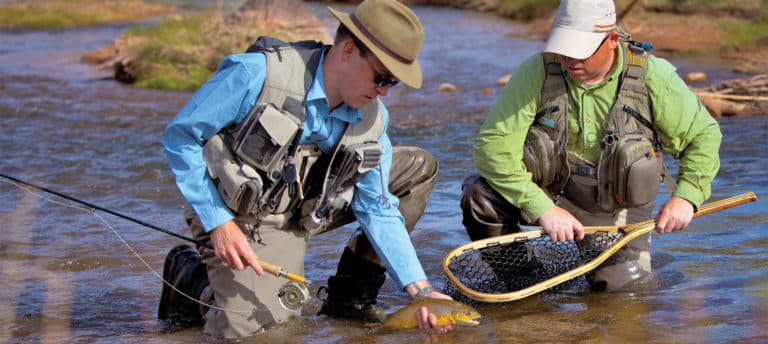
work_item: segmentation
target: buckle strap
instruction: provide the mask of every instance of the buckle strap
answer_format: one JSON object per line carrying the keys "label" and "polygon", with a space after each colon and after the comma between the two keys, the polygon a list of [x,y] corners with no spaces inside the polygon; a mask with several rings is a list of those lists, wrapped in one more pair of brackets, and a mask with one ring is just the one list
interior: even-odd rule
{"label": "buckle strap", "polygon": [[597,170],[596,168],[589,165],[583,164],[579,165],[571,165],[571,173],[579,176],[596,177],[597,175]]}

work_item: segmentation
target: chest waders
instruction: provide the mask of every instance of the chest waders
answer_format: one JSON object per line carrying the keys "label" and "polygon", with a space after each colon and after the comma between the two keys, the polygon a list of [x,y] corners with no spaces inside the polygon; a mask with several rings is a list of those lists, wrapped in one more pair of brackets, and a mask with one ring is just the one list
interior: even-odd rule
{"label": "chest waders", "polygon": [[[354,194],[354,183],[359,176],[379,166],[383,150],[378,141],[383,132],[383,121],[378,100],[361,107],[363,118],[361,122],[347,126],[342,137],[329,158],[314,144],[299,144],[305,119],[305,95],[312,83],[321,55],[326,47],[317,42],[300,42],[289,44],[274,40],[262,38],[247,51],[264,53],[267,61],[267,73],[264,86],[254,108],[241,124],[227,128],[204,144],[204,156],[209,174],[216,183],[219,192],[227,206],[238,215],[251,218],[251,230],[257,230],[261,219],[269,214],[285,214],[288,221],[298,215],[303,228],[310,231],[322,229],[333,215],[347,208]],[[313,169],[317,164],[322,170]]]}
{"label": "chest waders", "polygon": [[652,106],[644,78],[647,65],[648,54],[642,47],[622,42],[625,62],[616,99],[610,111],[608,120],[604,123],[600,157],[597,165],[567,151],[568,135],[568,111],[569,97],[564,73],[556,55],[544,53],[545,78],[536,115],[524,143],[523,158],[527,170],[532,173],[532,180],[542,188],[546,188],[555,196],[555,202],[564,195],[577,205],[588,211],[611,211],[642,206],[654,201],[664,169],[661,159],[661,145],[653,127]]}
{"label": "chest waders", "polygon": [[[311,235],[313,229],[322,228],[333,216],[347,207],[354,193],[354,180],[379,165],[383,149],[377,142],[383,131],[383,120],[378,100],[362,108],[363,120],[359,123],[347,126],[342,138],[331,154],[323,154],[317,146],[299,144],[305,119],[305,95],[312,83],[324,46],[318,42],[287,43],[262,37],[247,52],[263,52],[267,60],[267,74],[263,90],[252,111],[240,125],[225,129],[204,143],[203,155],[209,175],[214,181],[225,204],[238,215],[235,220],[242,230],[247,231],[261,243],[260,225],[270,226],[269,239],[306,242],[299,234]],[[163,273],[163,285],[158,313],[159,319],[170,319],[204,325],[204,332],[224,336],[242,336],[252,330],[252,326],[272,322],[276,318],[287,317],[285,300],[298,301],[303,292],[287,291],[281,280],[261,280],[259,290],[254,292],[256,298],[263,298],[264,306],[272,308],[244,317],[238,311],[218,309],[216,321],[202,321],[209,305],[214,304],[214,293],[223,289],[223,303],[246,309],[252,305],[227,291],[230,286],[253,280],[248,272],[234,272],[224,265],[205,265],[202,259],[213,254],[207,251],[202,258],[196,250],[186,244],[173,249],[166,257]],[[185,212],[193,233],[204,231],[194,212],[188,208]],[[291,246],[281,241],[278,245],[264,246],[266,256]],[[285,263],[297,269],[303,268],[303,255],[286,259]],[[209,280],[207,274],[226,271],[228,278]],[[273,299],[272,288],[279,297],[280,305]],[[221,317],[228,317],[227,323],[221,323]]]}

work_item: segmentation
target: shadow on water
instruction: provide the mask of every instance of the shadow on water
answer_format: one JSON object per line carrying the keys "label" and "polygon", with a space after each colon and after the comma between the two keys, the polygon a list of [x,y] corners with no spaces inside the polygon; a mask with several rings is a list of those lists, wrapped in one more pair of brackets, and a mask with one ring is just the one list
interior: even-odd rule
{"label": "shadow on water", "polygon": [[[299,317],[245,342],[380,343],[440,342],[445,343],[521,342],[758,342],[768,340],[768,286],[766,279],[768,232],[768,204],[763,200],[696,220],[685,232],[669,235],[654,235],[654,279],[646,286],[619,293],[595,294],[540,294],[514,303],[478,305],[483,316],[479,327],[461,327],[449,334],[428,336],[415,331],[388,331],[354,322],[315,316],[322,302],[313,295],[334,270],[351,228],[340,229],[313,240],[306,258],[306,277],[312,280],[312,300]],[[165,126],[189,98],[191,93],[142,90],[100,79],[105,73],[78,62],[80,55],[109,43],[125,29],[124,25],[50,32],[0,33],[0,148],[0,171],[186,235],[181,214],[184,205],[167,166],[159,137]],[[90,212],[57,205],[4,182],[0,184],[0,301],[0,339],[4,342],[215,342],[195,329],[174,330],[154,319],[161,283],[110,229],[110,225],[159,274],[166,252],[180,240],[101,213],[107,224]],[[513,72],[524,59],[544,44],[511,38],[517,25],[491,15],[443,8],[415,7],[426,28],[427,37],[421,58],[425,73],[424,89],[417,91],[398,86],[385,98],[392,114],[390,133],[394,144],[427,147],[440,160],[441,170],[427,209],[412,237],[429,277],[440,287],[448,283],[441,270],[442,258],[453,248],[468,241],[458,207],[461,182],[474,171],[471,153],[474,136],[501,87],[494,84],[500,76]],[[722,169],[712,188],[716,198],[752,191],[765,198],[768,179],[766,168],[768,123],[762,118],[721,119],[725,139],[721,151]],[[394,312],[409,300],[386,283],[379,299]],[[728,79],[729,73],[704,62],[680,61],[680,73],[702,68]],[[445,82],[456,85],[458,92],[441,94],[436,87]],[[320,16],[328,17],[321,5],[312,4]],[[57,203],[73,204],[45,195]]]}

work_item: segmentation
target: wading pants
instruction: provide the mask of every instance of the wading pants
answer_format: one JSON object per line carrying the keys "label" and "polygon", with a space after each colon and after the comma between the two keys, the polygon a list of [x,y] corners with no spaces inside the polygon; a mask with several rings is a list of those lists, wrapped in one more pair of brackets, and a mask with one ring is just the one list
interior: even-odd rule
{"label": "wading pants", "polygon": [[[259,277],[250,267],[238,272],[223,264],[210,249],[199,248],[206,266],[215,302],[204,316],[204,332],[213,336],[229,338],[242,338],[258,333],[267,325],[284,320],[295,314],[282,308],[277,297],[279,288],[288,281],[266,273]],[[429,196],[434,186],[438,168],[437,160],[425,150],[415,147],[394,147],[389,184],[389,191],[400,199],[399,208],[405,219],[407,230],[411,232],[424,210]],[[263,218],[258,230],[258,235],[251,235],[251,231],[245,230],[255,254],[261,259],[281,266],[290,272],[304,275],[304,259],[310,235],[300,227],[296,220],[297,216],[289,219],[287,215],[270,215]],[[358,229],[353,235],[347,246],[358,255],[380,265],[380,261],[362,231]],[[205,231],[193,211],[187,209],[185,215],[195,240],[209,243],[210,237]],[[349,209],[346,214],[338,214],[326,230],[311,234],[315,235],[354,222],[354,216]],[[248,228],[248,218],[235,218],[242,230]]]}
{"label": "wading pants", "polygon": [[[462,187],[461,207],[463,214],[463,223],[469,236],[473,241],[520,231],[518,224],[526,224],[525,216],[521,214],[521,210],[512,205],[497,192],[478,174],[466,179]],[[618,290],[633,281],[641,279],[649,275],[651,271],[650,258],[650,232],[632,240],[597,268],[591,279],[593,290],[608,291]],[[590,213],[575,205],[563,196],[556,204],[568,211],[585,226],[605,226],[622,225],[644,221],[651,219],[653,204],[640,208],[622,209],[615,213]]]}

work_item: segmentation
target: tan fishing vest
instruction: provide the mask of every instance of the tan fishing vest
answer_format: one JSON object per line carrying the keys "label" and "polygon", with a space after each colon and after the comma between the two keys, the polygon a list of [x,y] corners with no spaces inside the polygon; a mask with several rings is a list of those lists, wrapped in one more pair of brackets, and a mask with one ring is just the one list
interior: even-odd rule
{"label": "tan fishing vest", "polygon": [[609,211],[646,205],[655,199],[663,169],[660,162],[661,150],[653,125],[651,101],[644,80],[647,64],[648,52],[632,44],[623,43],[624,63],[618,94],[607,121],[603,124],[604,134],[598,166],[567,151],[568,115],[569,96],[563,69],[556,55],[547,53],[543,55],[546,74],[536,115],[525,141],[523,154],[526,167],[533,175],[533,179],[538,185],[550,189],[556,200],[563,195],[584,209],[591,211]]}
{"label": "tan fishing vest", "polygon": [[224,201],[237,215],[252,215],[257,220],[269,214],[282,214],[290,212],[309,218],[322,225],[334,214],[347,208],[354,194],[354,180],[379,164],[382,151],[378,141],[384,129],[380,100],[376,99],[362,108],[362,121],[348,126],[333,154],[323,154],[316,145],[299,144],[305,118],[305,95],[312,82],[323,48],[309,49],[285,45],[262,52],[266,55],[267,73],[263,90],[252,111],[241,124],[226,129],[209,140],[203,148],[209,175],[213,178]]}

